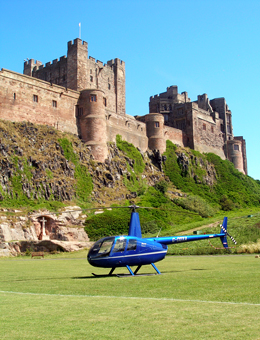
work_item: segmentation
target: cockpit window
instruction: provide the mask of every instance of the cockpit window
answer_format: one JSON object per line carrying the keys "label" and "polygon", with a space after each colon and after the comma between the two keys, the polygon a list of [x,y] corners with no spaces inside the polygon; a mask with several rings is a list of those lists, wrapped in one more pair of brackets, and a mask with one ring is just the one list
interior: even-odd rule
{"label": "cockpit window", "polygon": [[106,254],[110,252],[113,242],[113,240],[105,240],[102,244],[98,252],[98,254],[102,254],[104,256]]}
{"label": "cockpit window", "polygon": [[129,239],[128,245],[127,247],[127,251],[131,251],[132,249],[132,251],[136,250],[137,244],[137,240],[135,239]]}
{"label": "cockpit window", "polygon": [[91,250],[90,250],[89,254],[91,257],[95,256],[99,257],[108,256],[109,254],[114,241],[114,237],[110,237],[112,238],[106,238],[99,241],[95,243]]}
{"label": "cockpit window", "polygon": [[117,240],[112,252],[123,252],[125,249],[126,243],[126,239],[122,239],[121,238],[117,239]]}

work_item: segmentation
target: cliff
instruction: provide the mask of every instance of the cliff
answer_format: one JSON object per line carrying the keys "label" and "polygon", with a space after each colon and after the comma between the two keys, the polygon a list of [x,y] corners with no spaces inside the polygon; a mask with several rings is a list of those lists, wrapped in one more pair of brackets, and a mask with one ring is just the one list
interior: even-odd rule
{"label": "cliff", "polygon": [[[102,206],[137,204],[148,206],[191,210],[197,213],[196,218],[210,216],[220,209],[227,210],[250,206],[259,206],[260,198],[260,183],[237,171],[231,163],[213,154],[202,154],[191,149],[178,147],[168,141],[166,151],[162,156],[157,150],[141,152],[118,136],[116,143],[108,143],[108,156],[105,162],[101,163],[94,160],[90,148],[75,135],[63,133],[51,127],[31,124],[27,122],[17,123],[6,121],[0,121],[0,217],[1,221],[0,226],[1,249],[6,249],[2,244],[10,241],[37,242],[45,242],[46,249],[54,249],[45,239],[40,236],[39,219],[34,220],[31,215],[35,214],[46,219],[46,234],[52,242],[77,242],[83,237],[82,242],[89,242],[83,228],[86,216],[77,221],[69,218],[65,223],[61,213],[58,220],[50,216],[49,211],[59,211],[63,213],[66,206],[79,206],[83,208]],[[189,217],[178,218],[177,214],[168,213],[167,218],[157,211],[157,216],[153,216],[153,223],[148,222],[151,215],[145,217],[146,228],[148,232],[153,224],[157,229],[162,225],[184,223]],[[20,210],[16,217],[12,217],[15,208]],[[19,245],[21,251],[27,246]],[[124,217],[124,228],[128,228]],[[92,233],[92,238],[99,233]],[[104,228],[109,228],[106,223]]]}

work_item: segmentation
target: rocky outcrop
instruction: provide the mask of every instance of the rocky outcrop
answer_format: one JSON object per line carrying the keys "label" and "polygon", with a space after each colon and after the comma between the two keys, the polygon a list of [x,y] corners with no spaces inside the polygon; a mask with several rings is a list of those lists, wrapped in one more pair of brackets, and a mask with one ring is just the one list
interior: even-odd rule
{"label": "rocky outcrop", "polygon": [[60,252],[60,251],[64,252],[68,252],[77,251],[83,249],[92,247],[93,242],[80,242],[76,241],[70,242],[54,240],[44,240],[42,241],[26,241],[8,242],[4,242],[0,243],[0,257],[6,256],[16,256],[22,253],[31,252],[44,252],[49,253]]}
{"label": "rocky outcrop", "polygon": [[53,214],[48,211],[40,211],[25,217],[23,216],[14,216],[9,219],[5,216],[1,216],[2,220],[0,223],[0,256],[14,255],[19,253],[24,252],[28,249],[35,251],[55,251],[60,250],[67,251],[71,251],[90,247],[91,243],[83,227],[86,215],[83,215],[80,207],[74,206],[68,206],[64,211],[57,215]]}
{"label": "rocky outcrop", "polygon": [[188,176],[192,177],[197,184],[203,183],[212,186],[216,183],[217,177],[215,169],[213,165],[208,162],[205,158],[195,156],[190,152],[176,152],[177,162],[181,170],[182,176],[184,177]]}

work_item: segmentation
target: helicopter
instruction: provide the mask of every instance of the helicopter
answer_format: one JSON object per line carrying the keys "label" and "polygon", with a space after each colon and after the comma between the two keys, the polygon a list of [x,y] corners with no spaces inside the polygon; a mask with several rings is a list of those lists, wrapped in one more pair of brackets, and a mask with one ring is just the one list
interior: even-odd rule
{"label": "helicopter", "polygon": [[[162,274],[155,265],[154,263],[163,260],[165,257],[168,249],[167,245],[213,238],[220,238],[224,248],[228,250],[227,236],[229,236],[234,243],[237,244],[233,237],[227,232],[227,217],[225,217],[221,226],[220,233],[216,234],[193,235],[181,236],[156,237],[148,238],[142,238],[141,228],[139,214],[136,210],[141,207],[134,205],[128,207],[132,209],[128,235],[111,236],[105,237],[95,242],[89,251],[87,258],[90,265],[95,267],[110,268],[110,272],[105,275],[99,275],[92,273],[95,276],[111,276],[117,267],[125,267],[129,270],[130,276],[136,276],[138,272],[143,265],[152,265],[157,274]],[[131,268],[131,266],[137,267],[134,272]]]}

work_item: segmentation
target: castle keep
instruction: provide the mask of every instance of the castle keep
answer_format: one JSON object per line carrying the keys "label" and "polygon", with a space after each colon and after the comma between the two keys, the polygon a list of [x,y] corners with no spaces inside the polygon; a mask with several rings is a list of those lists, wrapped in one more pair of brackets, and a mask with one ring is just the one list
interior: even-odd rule
{"label": "castle keep", "polygon": [[165,152],[167,138],[176,144],[203,152],[212,152],[224,159],[230,160],[240,172],[247,174],[246,149],[244,137],[233,137],[232,116],[224,98],[209,100],[206,94],[199,95],[197,101],[191,102],[186,91],[179,95],[177,86],[169,86],[166,92],[150,97],[149,108],[149,114],[135,117],[127,115],[125,111],[125,63],[119,59],[112,59],[105,63],[88,56],[88,43],[76,38],[73,42],[68,42],[67,55],[44,64],[39,61],[30,60],[25,61],[23,75],[4,69],[0,71],[0,118],[15,121],[28,121],[38,124],[45,124],[67,132],[76,134],[91,147],[94,159],[103,162],[107,157],[107,142],[115,140],[117,134],[143,151],[156,149]]}

